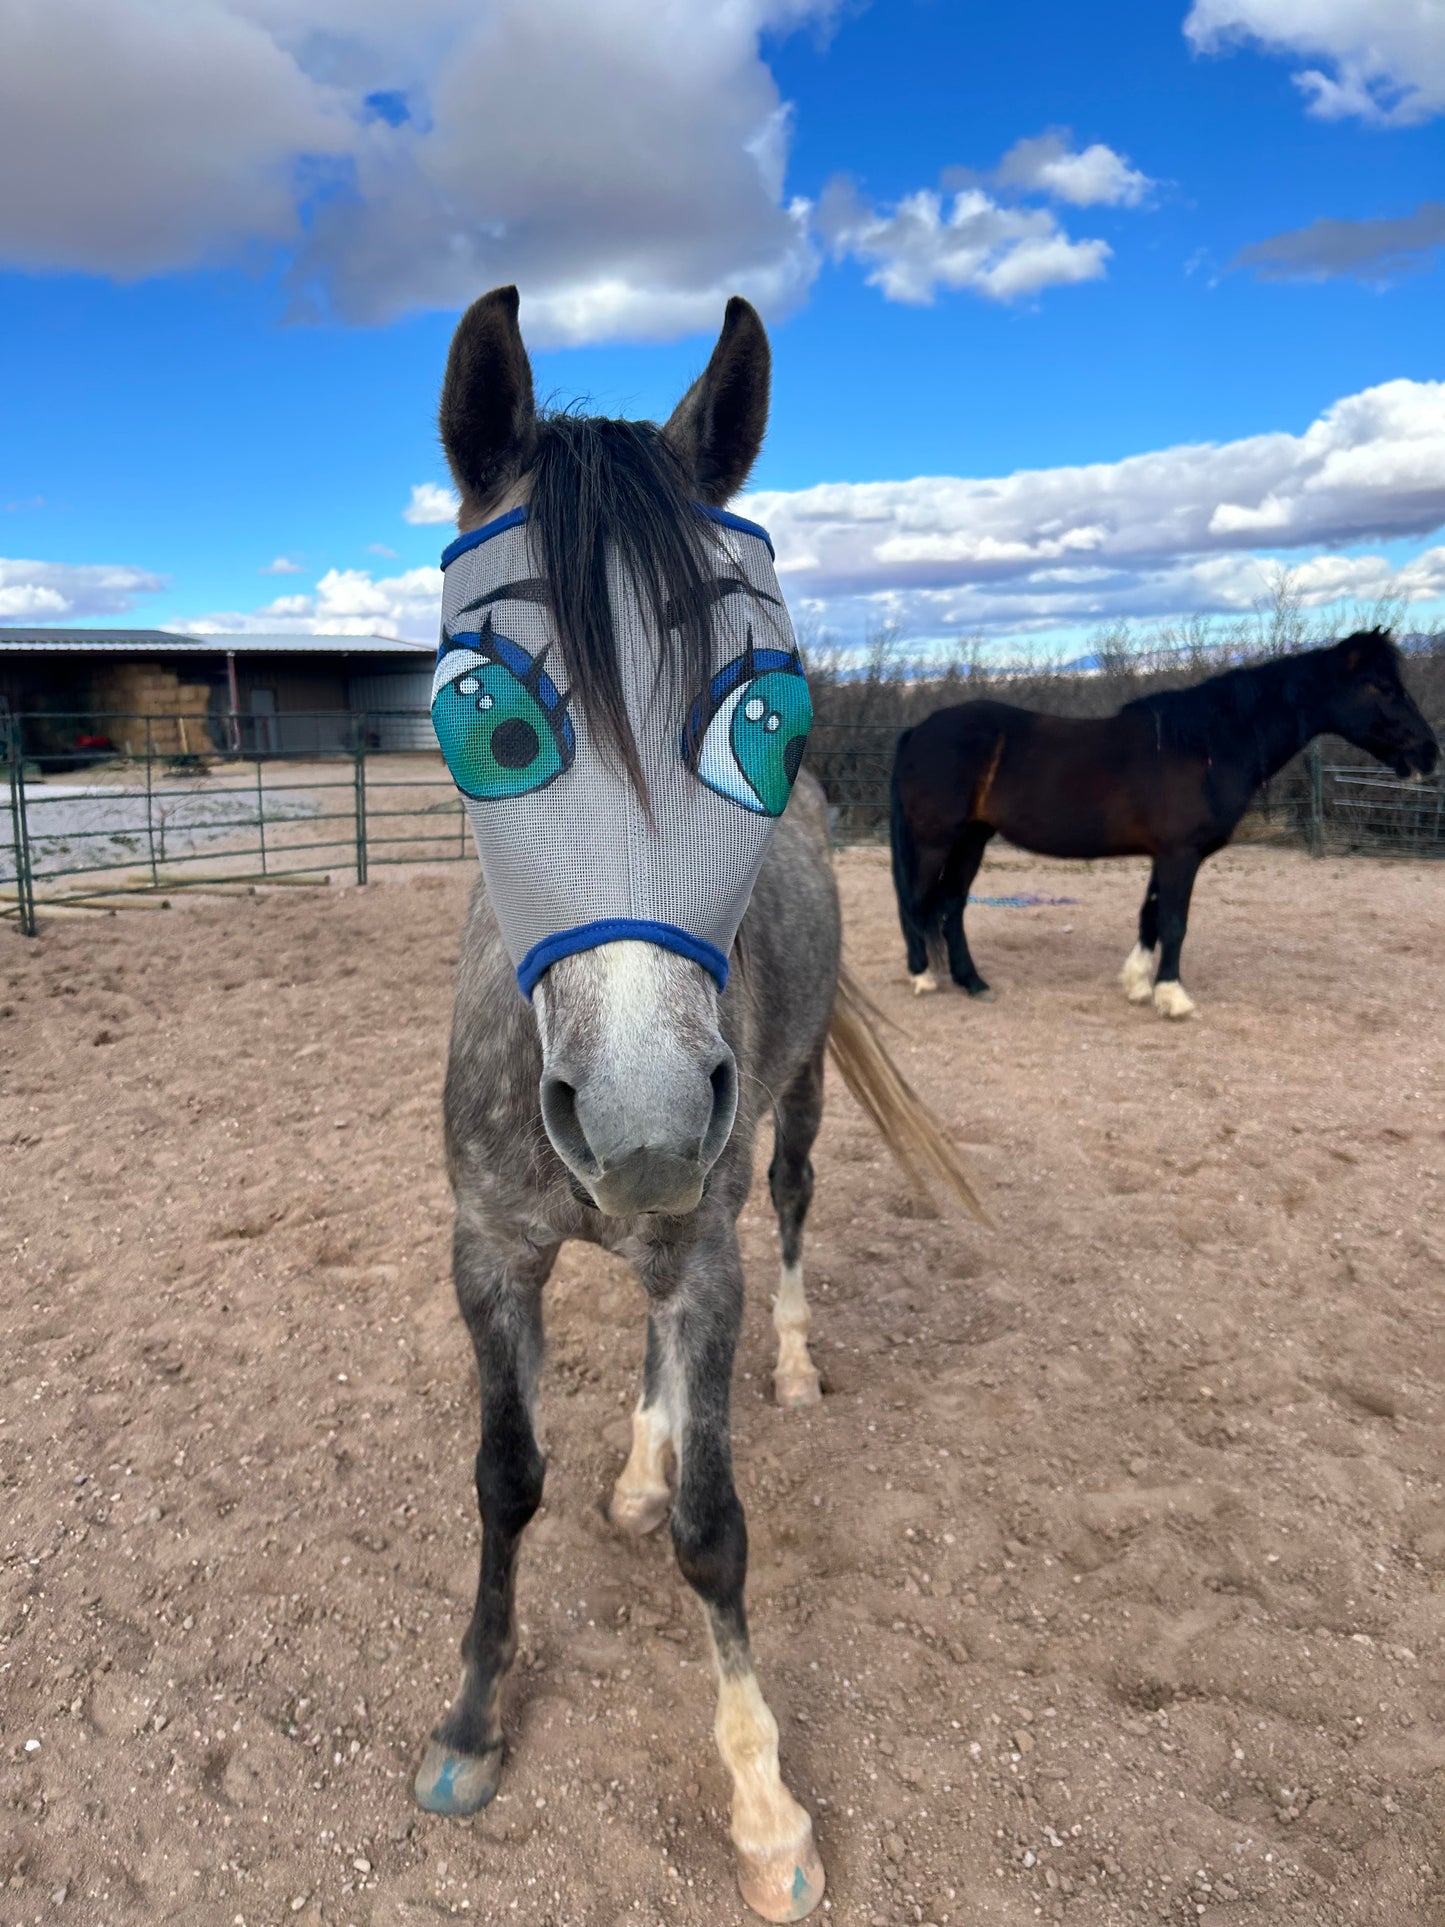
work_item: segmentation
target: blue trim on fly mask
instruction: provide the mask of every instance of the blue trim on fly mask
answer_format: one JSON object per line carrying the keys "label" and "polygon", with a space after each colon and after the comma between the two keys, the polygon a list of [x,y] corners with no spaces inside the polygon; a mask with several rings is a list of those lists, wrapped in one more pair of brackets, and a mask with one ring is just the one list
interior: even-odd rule
{"label": "blue trim on fly mask", "polygon": [[524,505],[507,512],[477,529],[457,537],[443,550],[440,565],[444,570],[462,554],[526,521],[528,512]]}
{"label": "blue trim on fly mask", "polygon": [[727,510],[696,503],[695,508],[705,517],[728,528],[753,536],[763,541],[767,547],[771,559],[776,560],[775,550],[768,532],[760,525]]}
{"label": "blue trim on fly mask", "polygon": [[[444,571],[457,558],[496,536],[525,523],[528,518],[528,508],[521,506],[505,513],[475,530],[459,536],[443,549],[440,565]],[[772,559],[776,559],[772,542],[765,528],[729,511],[695,502],[697,512],[718,524],[763,540]]]}
{"label": "blue trim on fly mask", "polygon": [[546,937],[533,946],[518,965],[516,973],[520,989],[530,1003],[535,984],[551,965],[562,958],[620,940],[646,941],[687,958],[703,967],[714,979],[720,992],[726,988],[729,972],[728,960],[717,947],[671,924],[646,919],[614,918],[596,920]]}

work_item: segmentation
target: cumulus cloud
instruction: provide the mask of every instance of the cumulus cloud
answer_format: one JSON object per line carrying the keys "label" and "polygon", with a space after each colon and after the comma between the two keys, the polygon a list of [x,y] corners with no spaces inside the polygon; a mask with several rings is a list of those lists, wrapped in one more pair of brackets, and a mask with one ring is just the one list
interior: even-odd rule
{"label": "cumulus cloud", "polygon": [[405,9],[367,0],[201,0],[180,11],[167,0],[8,0],[0,91],[0,176],[25,187],[0,199],[0,260],[29,269],[81,269],[131,278],[223,259],[288,260],[295,307],[373,323],[416,309],[457,307],[485,288],[511,280],[527,288],[529,336],[541,344],[677,334],[716,325],[727,293],[741,291],[775,314],[803,296],[817,268],[804,206],[784,192],[790,115],[762,53],[762,35],[830,22],[842,0],[731,0],[724,7],[674,0],[413,0]]}
{"label": "cumulus cloud", "polygon": [[1108,146],[1097,142],[1080,151],[1072,149],[1069,130],[1052,130],[1040,136],[1017,142],[1000,164],[993,178],[1002,186],[1041,193],[1076,206],[1139,206],[1154,183]]}
{"label": "cumulus cloud", "polygon": [[403,520],[412,525],[440,525],[454,522],[460,506],[460,498],[453,489],[430,482],[412,485],[409,504],[402,511]]}
{"label": "cumulus cloud", "polygon": [[[790,596],[845,630],[887,618],[918,634],[940,626],[1022,627],[1086,622],[1117,614],[1152,615],[1248,605],[1263,582],[1255,552],[1291,554],[1429,534],[1445,523],[1445,383],[1396,380],[1342,399],[1299,434],[1269,433],[1230,443],[1178,446],[1108,464],[1024,471],[997,478],[928,477],[892,482],[823,484],[799,491],[754,493],[744,510],[768,527],[777,546],[779,573]],[[1441,593],[1441,550],[1402,581],[1401,592],[1417,598]],[[1320,596],[1360,559],[1307,556]],[[1389,564],[1376,560],[1368,572],[1371,583],[1393,577]]]}
{"label": "cumulus cloud", "polygon": [[433,642],[438,634],[442,579],[439,567],[423,566],[378,579],[365,569],[329,569],[319,579],[314,592],[282,596],[254,611],[212,611],[172,626],[197,633],[256,633],[279,632],[330,634],[360,633]]}
{"label": "cumulus cloud", "polygon": [[1003,303],[1037,293],[1046,287],[1101,278],[1112,249],[1102,240],[1072,241],[1049,210],[1001,205],[980,187],[962,188],[947,206],[939,193],[927,189],[910,194],[885,211],[868,206],[851,183],[835,179],[824,192],[817,209],[817,227],[835,259],[854,258],[868,265],[867,282],[898,303],[931,304],[939,289],[966,290]]}
{"label": "cumulus cloud", "polygon": [[1321,281],[1342,276],[1379,284],[1425,266],[1428,254],[1445,245],[1445,202],[1424,202],[1410,216],[1359,220],[1322,218],[1301,229],[1282,232],[1243,249],[1231,266],[1252,268],[1260,279],[1271,281]]}
{"label": "cumulus cloud", "polygon": [[1066,128],[1017,142],[991,174],[981,175],[963,167],[944,170],[940,190],[921,189],[884,208],[870,205],[846,176],[835,177],[824,190],[814,214],[815,229],[834,259],[854,258],[868,266],[867,281],[892,301],[931,304],[939,290],[966,290],[1001,303],[1037,294],[1045,288],[1101,279],[1113,249],[1103,239],[1071,239],[1052,210],[1021,204],[1027,196],[1078,205],[1138,206],[1154,183],[1102,142],[1077,151]]}
{"label": "cumulus cloud", "polygon": [[276,575],[290,575],[303,573],[301,564],[284,555],[279,555],[268,564],[262,566],[259,572],[263,574]]}
{"label": "cumulus cloud", "polygon": [[1195,0],[1183,28],[1197,50],[1210,54],[1248,42],[1297,61],[1324,62],[1301,67],[1292,75],[1312,114],[1325,119],[1357,118],[1384,126],[1418,125],[1445,110],[1445,12],[1436,0]]}
{"label": "cumulus cloud", "polygon": [[130,612],[137,598],[161,591],[166,585],[165,578],[131,566],[61,564],[0,557],[0,624],[64,624],[77,618]]}

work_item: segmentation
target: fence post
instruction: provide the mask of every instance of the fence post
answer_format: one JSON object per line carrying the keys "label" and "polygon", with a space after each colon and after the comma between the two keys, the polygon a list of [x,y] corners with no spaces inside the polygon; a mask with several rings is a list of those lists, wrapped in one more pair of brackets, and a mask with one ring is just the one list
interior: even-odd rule
{"label": "fence post", "polygon": [[1323,771],[1320,745],[1317,740],[1311,744],[1307,753],[1307,762],[1309,778],[1309,794],[1308,845],[1311,856],[1317,858],[1322,857],[1324,849],[1323,806]]}
{"label": "fence post", "polygon": [[359,886],[367,883],[367,845],[365,769],[366,720],[364,715],[354,723],[354,794],[356,879]]}
{"label": "fence post", "polygon": [[23,935],[34,939],[38,934],[28,838],[28,829],[24,792],[23,761],[23,736],[19,714],[12,713],[9,720],[8,741],[8,756],[13,845],[15,861],[17,908],[19,926]]}
{"label": "fence post", "polygon": [[158,875],[154,831],[152,787],[153,783],[153,763],[154,753],[151,716],[146,716],[145,721],[146,795],[146,824],[152,885],[158,888]]}

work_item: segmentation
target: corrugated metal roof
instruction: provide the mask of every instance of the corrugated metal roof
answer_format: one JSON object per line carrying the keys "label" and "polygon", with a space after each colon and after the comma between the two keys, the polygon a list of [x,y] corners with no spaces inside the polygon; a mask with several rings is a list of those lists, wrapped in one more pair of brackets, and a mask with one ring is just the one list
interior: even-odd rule
{"label": "corrugated metal roof", "polygon": [[433,654],[436,645],[368,634],[319,635],[288,632],[193,634],[144,629],[74,628],[25,628],[0,626],[0,655],[19,652],[182,654],[261,654],[392,655],[411,657]]}

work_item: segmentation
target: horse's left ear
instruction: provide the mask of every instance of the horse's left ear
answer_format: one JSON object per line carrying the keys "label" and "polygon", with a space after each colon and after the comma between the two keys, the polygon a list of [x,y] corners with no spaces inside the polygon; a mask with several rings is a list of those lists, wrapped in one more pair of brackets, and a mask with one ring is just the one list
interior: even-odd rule
{"label": "horse's left ear", "polygon": [[690,475],[697,498],[709,506],[722,506],[743,486],[762,446],[769,411],[771,355],[766,334],[757,313],[746,300],[735,296],[728,301],[723,328],[706,369],[681,400],[661,432]]}
{"label": "horse's left ear", "polygon": [[439,409],[439,428],[448,463],[464,498],[463,511],[478,508],[524,472],[534,456],[537,434],[532,372],[517,322],[519,299],[516,286],[506,286],[482,296],[464,313],[451,342]]}

